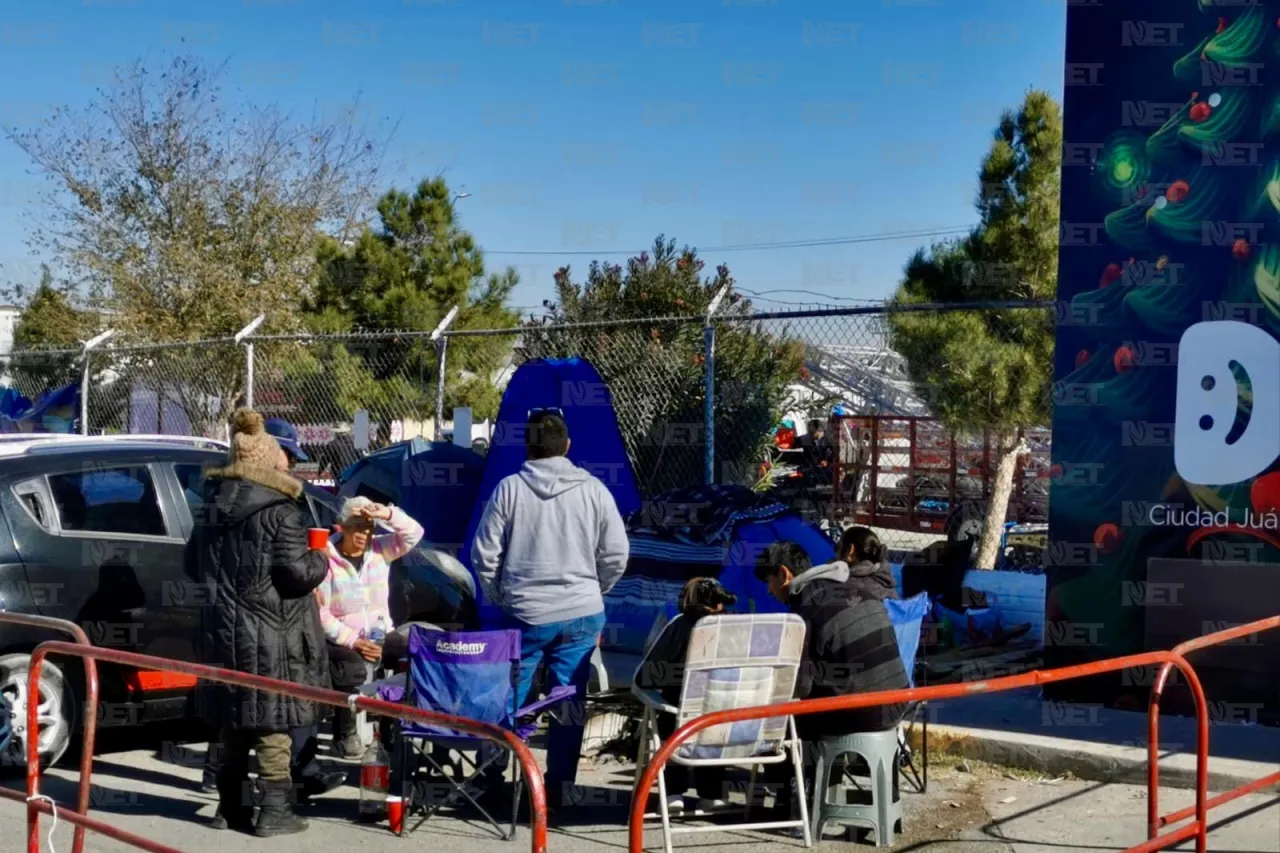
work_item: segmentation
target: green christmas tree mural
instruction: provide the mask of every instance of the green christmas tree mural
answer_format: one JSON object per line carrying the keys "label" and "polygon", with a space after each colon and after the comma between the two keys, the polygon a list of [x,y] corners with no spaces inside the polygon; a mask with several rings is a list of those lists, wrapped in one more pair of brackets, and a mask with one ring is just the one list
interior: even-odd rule
{"label": "green christmas tree mural", "polygon": [[[1051,509],[1050,623],[1095,625],[1098,640],[1089,647],[1052,654],[1053,664],[1137,652],[1142,646],[1143,608],[1126,601],[1125,588],[1144,578],[1149,557],[1214,558],[1241,544],[1260,559],[1280,562],[1280,530],[1240,529],[1246,508],[1258,513],[1280,508],[1280,470],[1269,471],[1249,483],[1220,488],[1191,486],[1176,476],[1171,445],[1177,343],[1187,327],[1204,320],[1237,319],[1280,330],[1280,2],[1136,1],[1106,11],[1071,9],[1068,62],[1105,57],[1106,95],[1067,91],[1067,144],[1091,138],[1105,140],[1087,168],[1064,173],[1063,221],[1103,221],[1094,245],[1071,247],[1069,226],[1065,225],[1060,293],[1067,307],[1058,336]],[[1201,527],[1152,524],[1154,504],[1227,513],[1228,525]],[[1177,45],[1143,45],[1142,21],[1179,21]],[[1071,47],[1087,20],[1093,32],[1116,33],[1116,45]],[[1168,116],[1158,127],[1148,120],[1156,103]],[[1089,97],[1097,114],[1079,117]],[[1243,415],[1249,406],[1247,387],[1242,395]]]}

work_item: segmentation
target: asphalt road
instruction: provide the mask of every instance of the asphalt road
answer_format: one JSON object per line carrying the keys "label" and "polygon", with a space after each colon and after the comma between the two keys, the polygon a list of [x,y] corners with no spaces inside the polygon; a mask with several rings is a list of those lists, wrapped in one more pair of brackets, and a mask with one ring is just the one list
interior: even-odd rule
{"label": "asphalt road", "polygon": [[[354,822],[357,792],[348,786],[306,808],[312,825],[306,833],[267,841],[216,831],[206,826],[215,809],[213,798],[198,791],[200,748],[105,743],[95,764],[93,810],[102,819],[190,853],[222,853],[230,842],[240,849],[269,848],[280,853],[300,853],[322,847],[327,850],[395,851],[403,845],[447,841],[449,849],[465,853],[495,853],[528,849],[529,835],[523,828],[515,842],[501,842],[485,826],[455,818],[434,818],[410,840],[397,839],[383,826],[365,826]],[[936,850],[948,853],[1044,853],[1118,850],[1144,840],[1145,791],[1139,787],[1074,781],[1015,778],[997,769],[977,767],[969,772],[936,767],[928,795],[906,794],[907,826],[894,848],[901,851]],[[620,764],[584,765],[579,780],[589,805],[578,809],[552,830],[549,847],[552,853],[605,853],[626,848],[624,827],[631,771]],[[1280,853],[1280,798],[1273,794],[1247,797],[1211,814],[1216,825],[1208,849],[1236,853]],[[748,853],[802,849],[799,841],[758,833],[740,832],[727,825],[726,832],[677,836],[676,846]],[[0,849],[18,851],[25,833],[23,808],[15,802],[0,803]],[[75,772],[60,768],[47,776],[43,790],[63,802],[73,801]],[[134,848],[90,833],[85,848],[92,853],[122,853]],[[71,828],[64,822],[58,823],[51,849],[60,853],[70,850]],[[1191,804],[1189,791],[1167,791],[1163,796],[1167,810]],[[823,849],[870,849],[868,845],[851,846],[840,836],[827,836]],[[650,849],[662,849],[660,832],[648,834]]]}

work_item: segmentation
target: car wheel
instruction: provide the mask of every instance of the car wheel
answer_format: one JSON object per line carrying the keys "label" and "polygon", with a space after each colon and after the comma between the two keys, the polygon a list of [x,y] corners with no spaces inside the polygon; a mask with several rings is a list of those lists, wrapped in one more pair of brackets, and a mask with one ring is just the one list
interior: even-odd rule
{"label": "car wheel", "polygon": [[[46,660],[42,665],[38,700],[38,729],[37,742],[42,767],[53,766],[69,748],[74,727],[75,700],[62,672],[57,666]],[[11,772],[26,765],[28,705],[28,679],[30,667],[30,656],[25,654],[13,654],[0,657],[0,693],[11,705],[13,735],[4,755],[0,756],[0,770]]]}

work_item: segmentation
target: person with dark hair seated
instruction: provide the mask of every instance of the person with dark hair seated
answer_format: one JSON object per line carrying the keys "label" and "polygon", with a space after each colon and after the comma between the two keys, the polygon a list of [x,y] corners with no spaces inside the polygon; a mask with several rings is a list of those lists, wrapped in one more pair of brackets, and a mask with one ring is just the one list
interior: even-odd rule
{"label": "person with dark hair seated", "polygon": [[574,783],[582,746],[584,713],[582,702],[591,672],[591,660],[605,624],[603,597],[625,572],[630,549],[625,526],[611,492],[599,479],[566,458],[570,445],[567,422],[559,409],[532,409],[528,414],[526,429],[527,460],[518,472],[499,481],[482,514],[473,543],[472,560],[486,601],[501,610],[505,627],[521,631],[521,662],[517,706],[528,705],[535,672],[545,664],[550,688],[572,686],[578,689],[576,704],[567,711],[567,724],[553,723],[548,733],[546,791],[552,807],[563,805],[568,787]]}
{"label": "person with dark hair seated", "polygon": [[[700,577],[687,582],[679,596],[679,612],[663,629],[648,650],[634,677],[634,682],[640,689],[657,691],[667,705],[680,707],[683,686],[683,670],[693,628],[702,617],[723,613],[736,603],[736,597],[715,579]],[[668,809],[684,809],[684,793],[692,787],[698,792],[699,808],[706,810],[723,806],[726,802],[723,796],[724,769],[712,767],[689,768],[669,762],[663,770],[669,799]],[[676,731],[676,717],[662,713],[657,720],[658,735],[665,741]]]}
{"label": "person with dark hair seated", "polygon": [[895,579],[885,562],[886,550],[876,533],[868,527],[855,526],[846,529],[841,536],[837,550],[839,561],[848,566],[849,582],[856,590],[860,597],[881,600],[898,598]]}
{"label": "person with dark hair seated", "polygon": [[[797,678],[796,698],[819,698],[908,688],[909,684],[892,624],[881,597],[865,594],[866,585],[857,579],[843,560],[813,567],[807,553],[800,544],[784,540],[771,544],[757,560],[755,575],[769,587],[770,593],[806,623],[806,647]],[[893,729],[901,723],[906,709],[902,703],[860,709],[795,716],[797,732],[807,742],[854,733]],[[779,798],[779,812],[784,808],[785,798]],[[814,770],[807,761],[807,774]]]}

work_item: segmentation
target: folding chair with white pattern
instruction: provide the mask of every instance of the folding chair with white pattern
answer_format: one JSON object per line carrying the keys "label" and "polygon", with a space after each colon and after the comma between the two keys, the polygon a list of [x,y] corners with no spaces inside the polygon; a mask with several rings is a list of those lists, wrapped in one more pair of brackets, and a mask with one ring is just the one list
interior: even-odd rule
{"label": "folding chair with white pattern", "polygon": [[[680,707],[669,706],[658,692],[633,685],[632,692],[644,706],[637,767],[644,767],[661,744],[657,728],[657,714],[673,714],[679,726],[699,716],[717,711],[782,703],[791,701],[804,648],[806,628],[802,619],[794,614],[706,615],[693,627],[684,666]],[[710,727],[679,746],[670,761],[688,767],[742,767],[751,769],[746,806],[749,813],[755,793],[757,771],[760,766],[792,762],[797,790],[803,791],[802,745],[790,716]],[[664,775],[659,773],[659,809],[666,852],[671,853],[673,833],[723,831],[723,826],[672,826]],[[807,806],[800,796],[800,816],[797,820],[740,824],[739,829],[801,829],[806,848],[812,846]]]}

